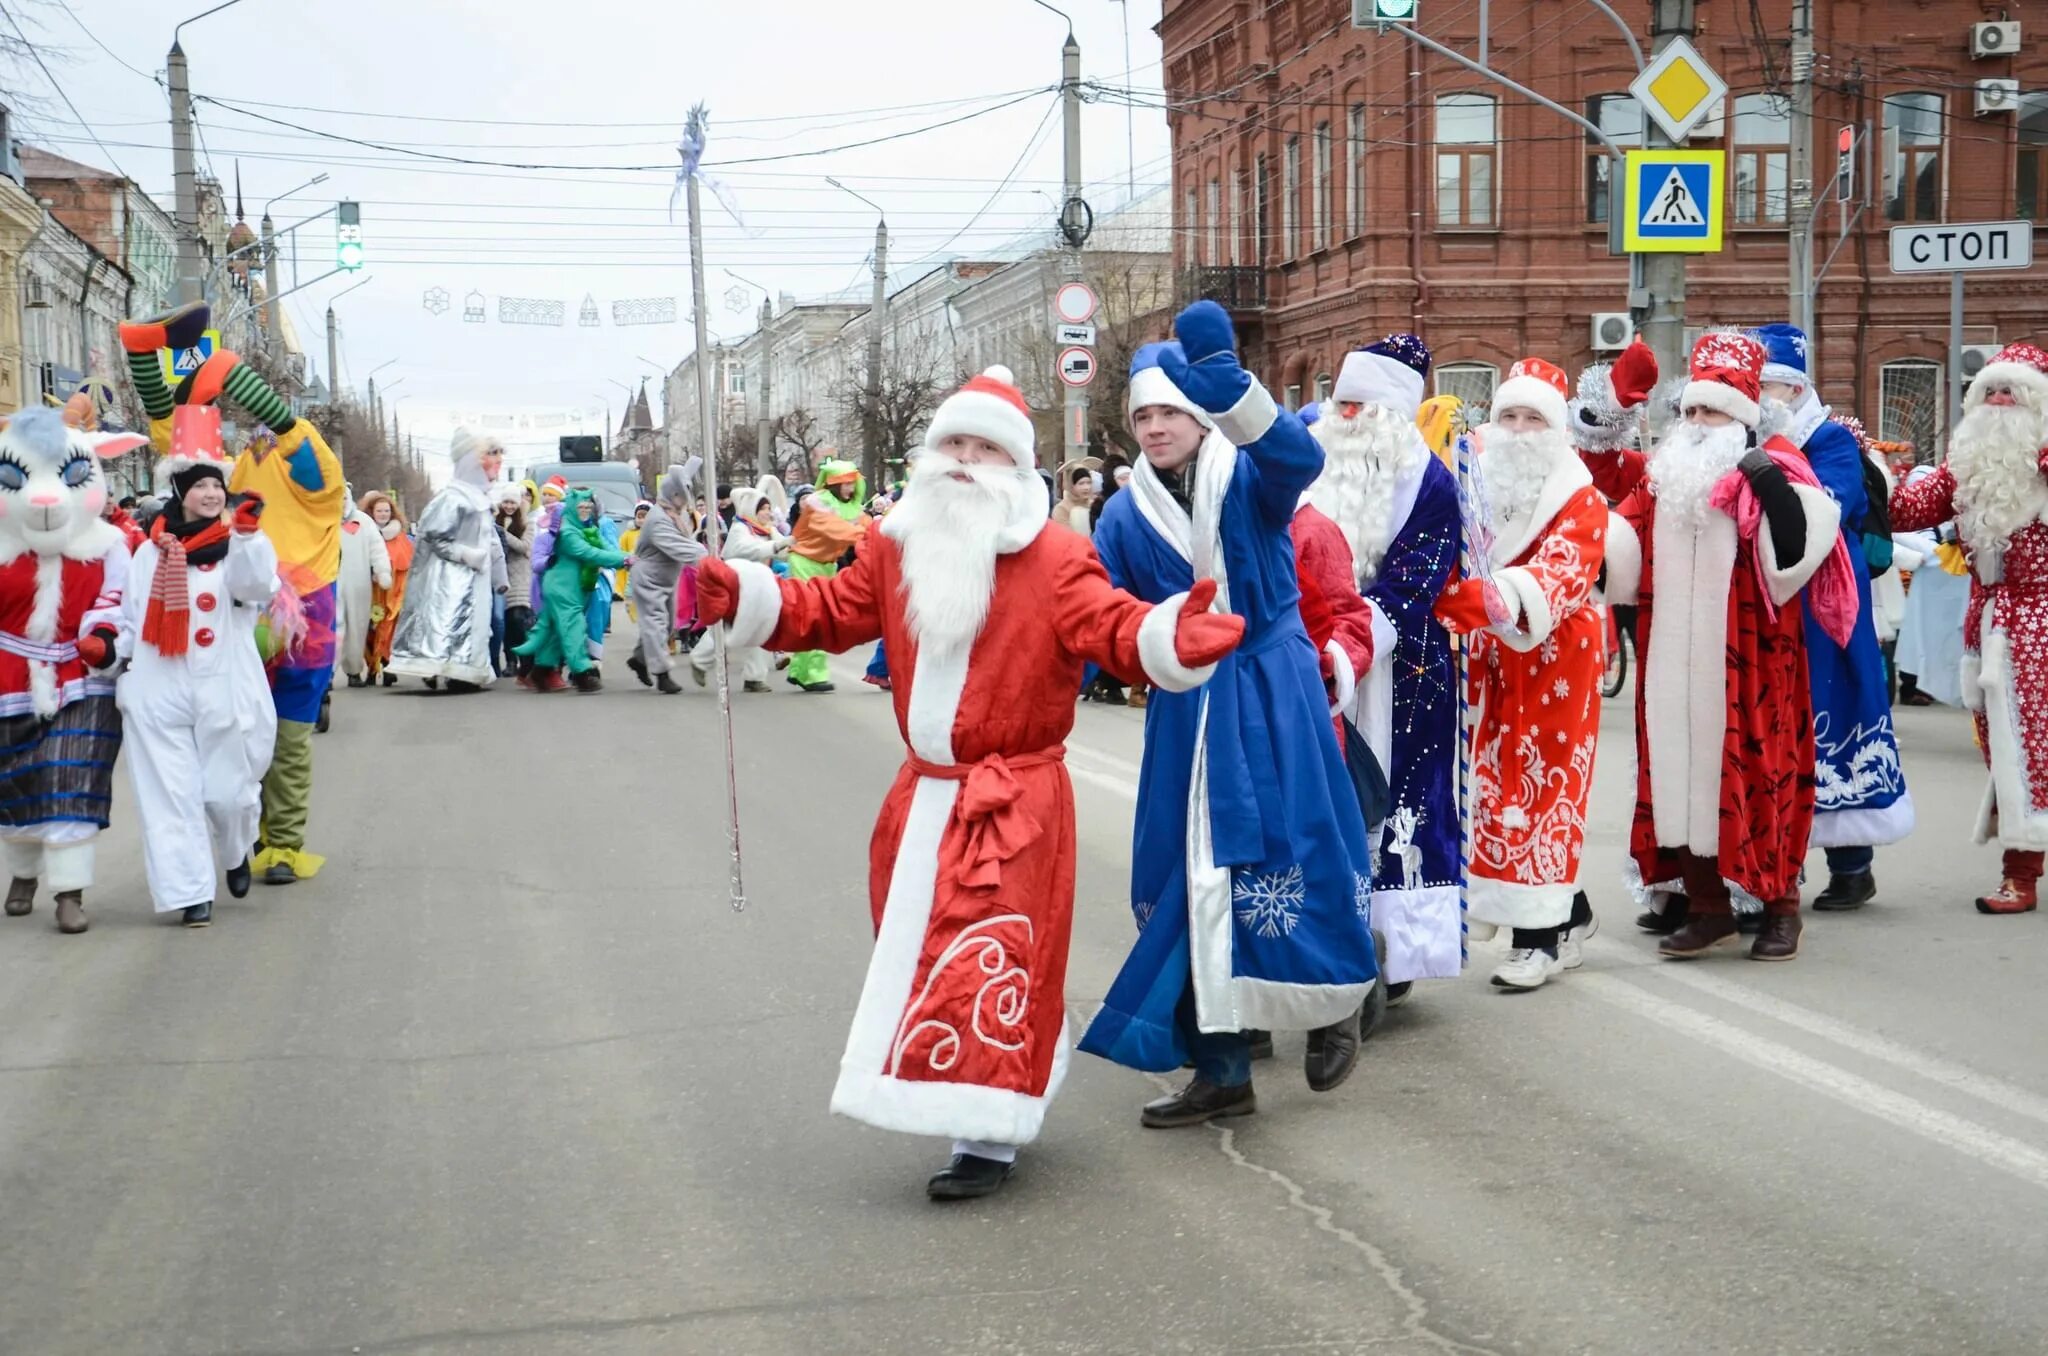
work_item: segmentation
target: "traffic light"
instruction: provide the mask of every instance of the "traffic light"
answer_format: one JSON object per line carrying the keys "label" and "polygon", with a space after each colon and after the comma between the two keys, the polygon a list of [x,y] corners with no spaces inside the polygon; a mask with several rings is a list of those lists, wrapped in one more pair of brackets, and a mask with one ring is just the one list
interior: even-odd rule
{"label": "traffic light", "polygon": [[1856,139],[1854,125],[1840,127],[1837,142],[1838,161],[1836,198],[1839,202],[1845,204],[1853,203],[1856,197],[1854,148]]}
{"label": "traffic light", "polygon": [[353,271],[360,269],[364,261],[364,252],[359,203],[352,201],[341,201],[337,209],[336,264],[340,270]]}
{"label": "traffic light", "polygon": [[1352,21],[1354,27],[1393,23],[1412,24],[1417,21],[1420,0],[1352,0]]}

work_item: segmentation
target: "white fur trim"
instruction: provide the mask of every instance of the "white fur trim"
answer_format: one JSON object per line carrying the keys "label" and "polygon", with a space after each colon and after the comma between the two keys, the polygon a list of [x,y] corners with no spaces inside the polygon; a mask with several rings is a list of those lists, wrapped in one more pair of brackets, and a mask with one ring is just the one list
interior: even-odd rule
{"label": "white fur trim", "polygon": [[1810,378],[1806,372],[1790,366],[1773,362],[1766,362],[1761,369],[1761,381],[1782,384],[1810,389]]}
{"label": "white fur trim", "polygon": [[[1578,492],[1592,483],[1591,473],[1567,442],[1564,453],[1547,474],[1530,509],[1520,518],[1511,518],[1500,524],[1493,552],[1494,559],[1511,562],[1520,558],[1534,547],[1537,539]],[[1547,384],[1537,382],[1547,390]]]}
{"label": "white fur trim", "polygon": [[750,648],[761,646],[778,626],[782,602],[779,581],[767,566],[751,561],[729,561],[740,582],[739,595],[734,618],[727,624],[727,642],[729,647]]}
{"label": "white fur trim", "polygon": [[1332,684],[1333,690],[1330,711],[1333,718],[1345,713],[1354,701],[1357,687],[1356,676],[1349,657],[1342,646],[1333,639],[1324,646],[1324,651],[1332,656],[1334,670]]}
{"label": "white fur trim", "polygon": [[955,761],[952,734],[969,671],[973,648],[972,644],[946,649],[919,645],[908,697],[906,720],[906,738],[918,756],[932,763],[950,765]]}
{"label": "white fur trim", "polygon": [[1991,841],[1993,835],[2002,847],[2035,851],[2048,850],[2048,806],[2032,805],[2025,745],[2020,735],[2014,701],[2010,642],[1988,610],[1982,622],[1982,647],[1979,691],[1986,724],[1990,758],[1990,782],[1976,829],[1977,842]]}
{"label": "white fur trim", "polygon": [[[1959,681],[1960,693],[1963,708],[1973,712],[1983,710],[1983,695],[1980,653],[1966,651],[1961,657],[1959,663]],[[1984,625],[1989,626],[1989,602],[1987,607]]]}
{"label": "white fur trim", "polygon": [[947,436],[962,435],[982,438],[1008,451],[1019,469],[1035,469],[1035,432],[1029,416],[1008,401],[990,392],[962,389],[947,397],[934,413],[925,434],[925,446],[934,448]]}
{"label": "white fur trim", "polygon": [[1193,416],[1207,429],[1215,426],[1211,416],[1186,396],[1161,368],[1154,366],[1141,369],[1130,377],[1127,392],[1126,416],[1146,406],[1161,405],[1179,409]]}
{"label": "white fur trim", "polygon": [[[1031,1142],[1039,1132],[1047,1105],[1063,1080],[1068,1061],[1064,1023],[1043,1097],[972,1084],[903,1080],[891,1075],[899,1026],[910,1001],[910,990],[927,939],[942,840],[962,784],[921,777],[915,784],[875,944],[831,1101],[832,1111],[889,1130],[1018,1145]],[[1062,995],[1052,994],[1044,1001],[1061,1001]]]}
{"label": "white fur trim", "polygon": [[1675,513],[1658,513],[1653,525],[1656,598],[1641,679],[1655,841],[1664,849],[1692,848],[1705,856],[1719,853],[1719,790],[1722,773],[1722,738],[1726,724],[1726,654],[1729,600],[1738,547],[1733,519],[1712,510],[1696,533]]}
{"label": "white fur trim", "polygon": [[1330,398],[1340,402],[1375,404],[1398,410],[1412,420],[1418,412],[1425,394],[1426,383],[1422,374],[1396,359],[1361,349],[1346,354]]}
{"label": "white fur trim", "polygon": [[1214,425],[1237,447],[1247,446],[1263,438],[1277,420],[1278,408],[1264,385],[1254,377],[1245,393],[1229,410],[1213,415]]}
{"label": "white fur trim", "polygon": [[1992,384],[2006,384],[2032,392],[2037,409],[2048,410],[2048,376],[2025,364],[2010,362],[1997,362],[1986,365],[1972,380],[1967,390],[1965,402],[1966,409],[1973,409],[1982,402],[1986,391]]}
{"label": "white fur trim", "polygon": [[1642,543],[1632,524],[1622,515],[1609,509],[1605,556],[1606,573],[1605,600],[1611,605],[1633,605],[1638,601],[1642,572]]}
{"label": "white fur trim", "polygon": [[1545,419],[1551,429],[1570,436],[1572,429],[1566,397],[1549,383],[1535,376],[1523,375],[1506,379],[1496,389],[1489,407],[1491,417],[1497,419],[1502,410],[1519,407],[1532,410]]}
{"label": "white fur trim", "polygon": [[1808,844],[1813,848],[1881,846],[1903,841],[1914,829],[1917,816],[1909,791],[1902,791],[1899,797],[1886,807],[1816,812]]}
{"label": "white fur trim", "polygon": [[[38,644],[47,645],[55,643],[63,592],[64,556],[44,555],[37,558],[34,602],[24,632],[27,639]],[[35,711],[45,719],[54,718],[61,706],[57,687],[55,666],[44,660],[30,659],[26,661]]]}
{"label": "white fur trim", "polygon": [[1577,882],[1533,884],[1506,881],[1475,875],[1468,882],[1466,893],[1468,913],[1472,919],[1500,927],[1533,929],[1559,926],[1569,922]]}
{"label": "white fur trim", "polygon": [[1372,669],[1364,676],[1349,716],[1384,769],[1391,769],[1393,676],[1398,633],[1378,603],[1369,597],[1364,600],[1371,615],[1374,646]]}
{"label": "white fur trim", "polygon": [[[1414,888],[1374,889],[1371,908],[1371,927],[1385,945],[1380,959],[1382,975],[1389,984],[1421,979],[1456,979],[1462,972],[1461,922],[1463,918],[1457,885],[1427,885]],[[1474,923],[1474,936],[1490,925]]]}
{"label": "white fur trim", "polygon": [[1799,559],[1785,569],[1779,569],[1767,517],[1761,521],[1757,548],[1760,553],[1773,602],[1782,608],[1810,580],[1827,558],[1839,537],[1840,523],[1840,506],[1823,488],[1794,484],[1793,489],[1805,513],[1806,526],[1804,548]]}
{"label": "white fur trim", "polygon": [[1532,649],[1548,637],[1554,628],[1555,620],[1551,606],[1534,574],[1524,567],[1512,566],[1495,572],[1492,581],[1520,620],[1517,630],[1522,634],[1508,639],[1513,648],[1520,650]]}
{"label": "white fur trim", "polygon": [[1697,406],[1726,413],[1739,422],[1752,428],[1756,427],[1761,416],[1759,405],[1724,383],[1712,381],[1689,381],[1682,389],[1679,405],[1680,411]]}
{"label": "white fur trim", "polygon": [[1201,686],[1215,673],[1215,664],[1193,669],[1181,663],[1177,655],[1175,636],[1179,620],[1188,595],[1180,593],[1155,606],[1141,623],[1138,635],[1139,653],[1146,675],[1153,685],[1167,692],[1186,692]]}

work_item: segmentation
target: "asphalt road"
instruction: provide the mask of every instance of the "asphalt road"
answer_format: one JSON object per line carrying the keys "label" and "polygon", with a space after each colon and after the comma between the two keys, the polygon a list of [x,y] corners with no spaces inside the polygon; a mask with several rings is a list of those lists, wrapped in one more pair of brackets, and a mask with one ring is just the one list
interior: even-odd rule
{"label": "asphalt road", "polygon": [[[55,935],[48,911],[0,923],[0,1353],[645,1353],[998,1352],[2037,1353],[2048,1349],[2048,915],[1985,920],[1967,902],[1996,876],[1996,853],[1966,842],[1981,779],[1961,716],[1938,708],[1900,714],[1922,828],[1879,858],[1881,901],[1852,916],[1811,918],[1799,962],[1659,964],[1617,882],[1627,793],[1627,713],[1609,711],[1588,876],[1604,926],[1585,968],[1530,996],[1489,989],[1490,954],[1394,1010],[1350,1084],[1321,1097],[1304,1089],[1295,1034],[1257,1071],[1261,1112],[1224,1130],[1144,1131],[1136,1113],[1161,1083],[1084,1057],[1009,1189],[992,1201],[938,1208],[921,1192],[944,1147],[831,1118],[825,1107],[868,946],[863,863],[871,817],[898,759],[887,700],[844,673],[838,694],[738,699],[749,909],[728,907],[714,702],[695,690],[666,700],[632,684],[614,654],[615,685],[600,697],[343,691],[319,751],[314,847],[332,858],[317,880],[219,905],[215,928],[190,933],[150,917],[126,781],[82,938]],[[1113,975],[1131,928],[1122,893],[1141,714],[1089,706],[1072,741],[1081,829],[1080,906],[1068,1001],[1085,1018]]]}

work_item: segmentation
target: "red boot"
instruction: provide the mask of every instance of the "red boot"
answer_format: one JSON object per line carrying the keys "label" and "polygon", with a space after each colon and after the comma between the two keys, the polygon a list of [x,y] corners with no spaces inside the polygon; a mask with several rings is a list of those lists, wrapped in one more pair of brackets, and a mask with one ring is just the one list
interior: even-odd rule
{"label": "red boot", "polygon": [[1976,909],[1982,914],[2016,914],[2034,911],[2037,907],[2037,881],[2030,879],[2018,879],[2008,876],[2002,882],[1999,890],[1992,894],[1977,898],[1975,902]]}
{"label": "red boot", "polygon": [[533,678],[536,690],[543,693],[554,693],[567,690],[570,685],[559,668],[533,670]]}

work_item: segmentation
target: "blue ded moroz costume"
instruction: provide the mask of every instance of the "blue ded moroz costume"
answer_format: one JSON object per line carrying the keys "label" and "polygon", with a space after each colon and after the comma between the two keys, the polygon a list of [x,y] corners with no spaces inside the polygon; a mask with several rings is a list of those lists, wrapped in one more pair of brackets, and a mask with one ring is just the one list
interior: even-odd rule
{"label": "blue ded moroz costume", "polygon": [[1790,324],[1772,324],[1750,331],[1767,351],[1762,380],[1800,388],[1783,436],[1800,447],[1816,477],[1840,506],[1842,527],[1854,562],[1858,605],[1855,626],[1846,647],[1833,642],[1809,608],[1804,627],[1816,746],[1815,815],[1810,843],[1824,848],[1833,876],[1868,875],[1874,846],[1900,841],[1911,832],[1916,818],[1896,744],[1884,661],[1875,629],[1869,572],[1864,566],[1862,530],[1869,507],[1861,441],[1820,403],[1808,372],[1808,341],[1804,333]]}
{"label": "blue ded moroz costume", "polygon": [[1246,619],[1246,637],[1203,687],[1186,693],[1156,692],[1148,706],[1133,850],[1132,899],[1140,936],[1081,1045],[1084,1050],[1144,1071],[1178,1069],[1201,1033],[1233,1033],[1246,1028],[1317,1029],[1340,1023],[1360,1008],[1377,976],[1370,934],[1371,863],[1358,802],[1333,733],[1319,658],[1302,624],[1290,526],[1303,493],[1323,469],[1322,447],[1237,362],[1229,319],[1219,306],[1200,301],[1175,325],[1182,342],[1147,345],[1133,359],[1129,408],[1168,404],[1192,415],[1209,429],[1193,461],[1164,476],[1141,458],[1127,493],[1111,498],[1096,530],[1095,547],[1114,584],[1147,601],[1165,603],[1205,577],[1218,584],[1218,604]]}

